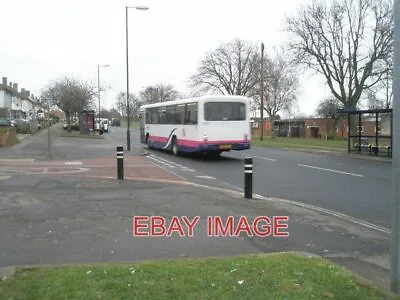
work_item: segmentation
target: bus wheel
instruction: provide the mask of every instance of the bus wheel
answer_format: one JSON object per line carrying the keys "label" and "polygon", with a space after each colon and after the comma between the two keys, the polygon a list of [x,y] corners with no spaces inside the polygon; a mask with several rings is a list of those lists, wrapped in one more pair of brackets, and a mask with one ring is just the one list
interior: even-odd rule
{"label": "bus wheel", "polygon": [[176,138],[174,138],[172,142],[172,152],[174,156],[177,156],[179,153],[177,142]]}

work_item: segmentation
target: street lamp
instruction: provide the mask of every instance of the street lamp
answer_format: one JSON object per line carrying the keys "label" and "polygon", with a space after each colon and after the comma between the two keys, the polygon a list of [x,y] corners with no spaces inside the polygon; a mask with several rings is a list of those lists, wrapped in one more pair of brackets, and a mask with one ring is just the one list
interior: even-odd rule
{"label": "street lamp", "polygon": [[137,10],[141,10],[145,11],[149,9],[148,7],[142,6],[136,6],[132,7],[126,6],[126,70],[127,90],[126,96],[127,106],[127,149],[129,152],[131,148],[130,137],[130,115],[129,94],[129,64],[128,45],[128,10],[129,8],[133,8]]}
{"label": "street lamp", "polygon": [[99,125],[100,123],[100,67],[109,67],[109,65],[99,65],[97,66],[98,76],[98,93],[99,109],[98,117],[99,119]]}
{"label": "street lamp", "polygon": [[260,135],[260,141],[264,141],[263,140],[264,131],[263,133],[264,126],[264,113],[263,115],[264,109],[264,43],[261,43],[261,78],[260,97],[260,116],[261,120]]}

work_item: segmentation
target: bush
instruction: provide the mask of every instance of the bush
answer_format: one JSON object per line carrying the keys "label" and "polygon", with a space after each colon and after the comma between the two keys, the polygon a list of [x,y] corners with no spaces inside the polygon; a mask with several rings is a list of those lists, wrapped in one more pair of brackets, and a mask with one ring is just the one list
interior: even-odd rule
{"label": "bush", "polygon": [[332,134],[328,134],[327,136],[327,140],[334,140],[335,138],[336,137]]}
{"label": "bush", "polygon": [[16,129],[17,129],[16,132],[20,134],[29,134],[33,133],[31,131],[30,124],[28,123],[22,123],[24,124],[19,124]]}

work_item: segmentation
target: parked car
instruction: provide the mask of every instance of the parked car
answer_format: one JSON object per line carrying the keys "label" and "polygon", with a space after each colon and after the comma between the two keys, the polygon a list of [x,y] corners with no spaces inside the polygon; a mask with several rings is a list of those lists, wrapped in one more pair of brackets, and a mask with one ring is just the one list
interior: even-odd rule
{"label": "parked car", "polygon": [[102,121],[101,127],[103,131],[104,132],[108,132],[108,120],[104,120],[106,121]]}
{"label": "parked car", "polygon": [[7,119],[0,119],[0,127],[4,127],[3,126],[7,127],[11,126],[11,121]]}
{"label": "parked car", "polygon": [[[74,130],[79,131],[80,129],[79,121],[75,121],[77,122],[72,122],[71,125],[71,130]],[[63,128],[65,129],[63,130],[68,130],[68,123],[64,123]]]}

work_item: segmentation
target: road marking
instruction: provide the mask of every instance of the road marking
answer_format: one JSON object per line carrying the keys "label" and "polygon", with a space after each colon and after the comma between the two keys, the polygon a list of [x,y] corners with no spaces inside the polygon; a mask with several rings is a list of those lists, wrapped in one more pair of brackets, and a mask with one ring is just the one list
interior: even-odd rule
{"label": "road marking", "polygon": [[175,168],[176,167],[170,164],[165,162],[158,159],[152,155],[148,155],[150,156],[146,156],[151,159],[152,159],[152,160],[162,164],[171,168]]}
{"label": "road marking", "polygon": [[6,176],[0,175],[0,180],[7,180],[11,177],[10,176]]}
{"label": "road marking", "polygon": [[161,163],[165,165],[166,165],[171,168],[175,168],[177,167],[181,169],[182,171],[195,172],[195,170],[189,168],[178,163],[165,159],[154,155],[152,154],[148,156],[148,157]]}
{"label": "road marking", "polygon": [[68,162],[64,162],[65,165],[82,165],[82,162],[78,161],[72,161]]}
{"label": "road marking", "polygon": [[207,179],[211,179],[215,180],[217,178],[210,176],[205,175],[201,175],[199,176],[195,176],[196,178]]}
{"label": "road marking", "polygon": [[34,159],[0,159],[0,162],[33,162],[36,160]]}
{"label": "road marking", "polygon": [[257,156],[251,156],[255,158],[267,160],[276,162],[276,159],[269,158],[265,157]]}
{"label": "road marking", "polygon": [[169,173],[174,175],[175,176],[176,176],[184,180],[186,180],[186,178],[166,168],[160,165],[153,162],[149,162],[151,163],[157,167],[158,167]]}
{"label": "road marking", "polygon": [[[170,164],[173,166],[175,166],[183,169],[190,170],[195,171],[191,169],[190,169],[187,167],[175,162],[162,158],[158,156],[156,156],[158,159]],[[153,156],[155,155],[150,155]]]}
{"label": "road marking", "polygon": [[331,172],[342,174],[353,176],[360,177],[364,177],[364,175],[352,173],[345,172],[331,169],[323,168],[318,167],[314,166],[299,164],[298,165],[298,166],[303,167],[305,167],[320,170]]}
{"label": "road marking", "polygon": [[88,168],[69,168],[66,170],[56,171],[52,171],[47,168],[34,168],[34,170],[18,170],[14,169],[10,168],[12,169],[6,169],[2,171],[2,172],[6,174],[9,173],[21,175],[41,175],[62,174],[67,174],[80,173],[90,171],[90,169]]}

